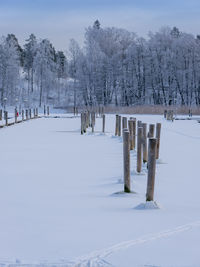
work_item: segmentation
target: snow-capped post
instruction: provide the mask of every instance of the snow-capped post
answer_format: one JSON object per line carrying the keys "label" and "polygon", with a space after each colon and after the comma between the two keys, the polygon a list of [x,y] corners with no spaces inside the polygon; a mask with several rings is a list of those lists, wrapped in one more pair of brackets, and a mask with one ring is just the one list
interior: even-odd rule
{"label": "snow-capped post", "polygon": [[44,105],[44,117],[46,114],[46,105]]}
{"label": "snow-capped post", "polygon": [[125,128],[127,129],[127,117],[123,117],[122,120],[122,129],[126,129]]}
{"label": "snow-capped post", "polygon": [[161,127],[161,123],[157,123],[156,126],[156,137],[157,141],[156,150],[156,159],[159,159],[159,153],[160,145],[160,141]]}
{"label": "snow-capped post", "polygon": [[47,107],[47,113],[48,117],[50,114],[50,109],[48,105]]}
{"label": "snow-capped post", "polygon": [[101,115],[103,116],[102,119],[102,132],[105,133],[105,114]]}
{"label": "snow-capped post", "polygon": [[119,119],[118,126],[118,136],[121,136],[121,116],[119,114],[118,121]]}
{"label": "snow-capped post", "polygon": [[128,127],[130,135],[129,137],[130,141],[130,150],[133,150],[134,149],[133,144],[133,120],[128,120]]}
{"label": "snow-capped post", "polygon": [[143,129],[142,127],[138,127],[137,140],[137,172],[140,173],[142,168],[142,147],[143,133]]}
{"label": "snow-capped post", "polygon": [[146,123],[142,123],[143,133],[143,163],[146,163],[147,161],[148,156],[147,151],[147,125]]}
{"label": "snow-capped post", "polygon": [[131,192],[130,183],[130,144],[129,133],[128,129],[124,128],[123,131],[123,150],[124,168],[124,192],[129,193]]}
{"label": "snow-capped post", "polygon": [[17,109],[16,107],[14,111],[15,115],[15,123],[17,123]]}
{"label": "snow-capped post", "polygon": [[149,139],[148,156],[148,173],[147,188],[146,197],[146,201],[153,201],[154,199],[154,191],[155,179],[156,161],[156,148],[157,142],[156,138],[151,138]]}
{"label": "snow-capped post", "polygon": [[8,111],[5,111],[4,115],[5,113],[5,125],[8,126]]}
{"label": "snow-capped post", "polygon": [[154,124],[150,124],[149,127],[148,138],[154,138],[155,126]]}
{"label": "snow-capped post", "polygon": [[22,121],[24,121],[24,110],[22,108]]}

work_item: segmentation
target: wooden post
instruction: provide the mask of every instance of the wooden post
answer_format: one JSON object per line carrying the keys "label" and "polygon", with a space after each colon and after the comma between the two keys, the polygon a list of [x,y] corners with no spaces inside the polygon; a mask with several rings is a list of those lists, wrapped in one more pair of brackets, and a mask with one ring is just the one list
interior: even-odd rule
{"label": "wooden post", "polygon": [[155,126],[154,124],[150,124],[149,127],[148,138],[154,138]]}
{"label": "wooden post", "polygon": [[124,192],[129,193],[131,192],[130,179],[130,146],[129,131],[126,129],[124,129],[123,132],[123,150],[124,168]]}
{"label": "wooden post", "polygon": [[123,117],[122,120],[122,129],[126,129],[125,128],[127,129],[127,117]]}
{"label": "wooden post", "polygon": [[95,112],[92,112],[92,134],[94,132],[95,120]]}
{"label": "wooden post", "polygon": [[129,130],[130,136],[130,150],[133,150],[134,149],[133,136],[133,120],[129,120],[128,123]]}
{"label": "wooden post", "polygon": [[102,125],[103,123],[102,128],[102,132],[105,133],[105,114],[103,114],[102,117],[103,121],[102,119]]}
{"label": "wooden post", "polygon": [[147,151],[147,125],[146,123],[142,123],[143,133],[143,163],[146,163],[147,161],[148,156]]}
{"label": "wooden post", "polygon": [[17,111],[16,107],[14,111],[15,115],[15,123],[17,123]]}
{"label": "wooden post", "polygon": [[118,128],[118,136],[121,136],[121,116],[119,114],[119,118],[117,119],[119,119]]}
{"label": "wooden post", "polygon": [[85,133],[84,132],[84,115],[82,111],[81,113],[81,134]]}
{"label": "wooden post", "polygon": [[134,119],[133,122],[133,149],[137,148],[136,147],[136,119]]}
{"label": "wooden post", "polygon": [[156,126],[156,137],[157,141],[156,150],[156,159],[159,159],[159,153],[160,145],[160,141],[161,127],[161,123],[157,123]]}
{"label": "wooden post", "polygon": [[154,199],[154,191],[155,179],[156,161],[156,146],[157,142],[156,138],[151,138],[149,139],[148,156],[148,177],[147,186],[146,201],[153,201]]}
{"label": "wooden post", "polygon": [[28,120],[28,110],[26,108],[26,120]]}
{"label": "wooden post", "polygon": [[24,121],[24,110],[22,108],[22,121]]}
{"label": "wooden post", "polygon": [[138,127],[137,142],[137,172],[140,173],[142,168],[142,145],[143,133],[143,129],[142,127]]}
{"label": "wooden post", "polygon": [[118,134],[119,126],[119,115],[116,115],[116,119],[115,130],[115,136],[119,135]]}
{"label": "wooden post", "polygon": [[29,110],[29,117],[31,120],[32,117],[32,113],[30,108]]}
{"label": "wooden post", "polygon": [[50,114],[50,109],[48,105],[47,107],[47,113],[48,117]]}
{"label": "wooden post", "polygon": [[2,108],[0,111],[0,120],[2,120]]}
{"label": "wooden post", "polygon": [[36,108],[36,115],[38,118],[38,108]]}
{"label": "wooden post", "polygon": [[9,112],[5,111],[5,125],[8,126],[8,113]]}
{"label": "wooden post", "polygon": [[44,105],[44,117],[46,114],[46,105]]}

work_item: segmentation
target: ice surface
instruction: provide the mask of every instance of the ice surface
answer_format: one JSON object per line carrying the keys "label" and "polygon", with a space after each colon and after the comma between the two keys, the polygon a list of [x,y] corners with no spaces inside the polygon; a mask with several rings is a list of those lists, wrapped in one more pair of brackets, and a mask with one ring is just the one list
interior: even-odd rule
{"label": "ice surface", "polygon": [[110,265],[121,267],[148,266],[171,267],[169,266],[190,267],[200,266],[199,248],[200,240],[200,208],[199,191],[200,185],[199,172],[200,126],[195,120],[189,121],[176,121],[172,123],[164,120],[162,116],[142,115],[136,117],[144,122],[151,123],[162,122],[160,159],[156,169],[155,202],[159,203],[160,209],[134,209],[145,201],[147,177],[146,166],[143,166],[143,175],[136,175],[136,153],[131,151],[131,188],[136,194],[112,194],[123,191],[123,171],[122,138],[114,138],[115,116],[106,116],[106,135],[101,135],[102,119],[97,117],[96,133],[80,136],[80,118],[71,118],[65,114],[64,118],[44,118],[26,122],[6,128],[0,129],[0,145],[1,149],[0,158],[1,173],[0,178],[0,258],[1,266],[32,266],[106,266]]}

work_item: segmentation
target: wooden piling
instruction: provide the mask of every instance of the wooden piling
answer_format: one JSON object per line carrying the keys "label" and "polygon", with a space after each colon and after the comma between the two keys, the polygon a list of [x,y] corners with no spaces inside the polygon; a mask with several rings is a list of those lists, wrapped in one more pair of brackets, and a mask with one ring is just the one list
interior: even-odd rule
{"label": "wooden piling", "polygon": [[160,141],[161,127],[161,123],[157,123],[156,126],[156,137],[157,141],[156,150],[156,159],[159,159],[159,155],[160,145]]}
{"label": "wooden piling", "polygon": [[117,136],[118,135],[119,125],[118,126],[119,122],[119,115],[116,115],[116,119],[115,128],[115,136]]}
{"label": "wooden piling", "polygon": [[3,112],[1,108],[0,113],[0,120],[2,120],[2,118]]}
{"label": "wooden piling", "polygon": [[17,123],[17,109],[16,107],[14,111],[15,115],[15,123]]}
{"label": "wooden piling", "polygon": [[22,108],[22,121],[24,121],[24,110]]}
{"label": "wooden piling", "polygon": [[28,110],[26,108],[26,120],[28,120]]}
{"label": "wooden piling", "polygon": [[133,136],[133,120],[129,120],[128,123],[128,127],[130,135],[129,140],[130,138],[130,150],[133,150],[134,149]]}
{"label": "wooden piling", "polygon": [[102,132],[105,133],[105,114],[103,114],[102,117]]}
{"label": "wooden piling", "polygon": [[118,121],[119,119],[118,126],[118,136],[121,136],[121,116],[119,115]]}
{"label": "wooden piling", "polygon": [[142,139],[143,143],[143,163],[146,163],[147,161],[148,156],[147,147],[147,125],[146,123],[142,123],[143,133],[143,141]]}
{"label": "wooden piling", "polygon": [[127,127],[127,117],[123,117],[122,120],[122,129],[128,128]]}
{"label": "wooden piling", "polygon": [[156,161],[156,146],[157,142],[156,138],[151,138],[149,139],[148,156],[148,175],[147,186],[146,201],[153,201],[154,199],[154,191],[155,179]]}
{"label": "wooden piling", "polygon": [[46,114],[46,105],[44,105],[44,117]]}
{"label": "wooden piling", "polygon": [[48,117],[50,114],[50,109],[48,105],[47,107],[47,113]]}
{"label": "wooden piling", "polygon": [[5,113],[5,125],[8,126],[8,111],[5,111],[4,115]]}
{"label": "wooden piling", "polygon": [[137,140],[137,172],[140,173],[142,168],[142,145],[143,133],[143,129],[142,127],[138,127]]}
{"label": "wooden piling", "polygon": [[154,138],[155,126],[154,124],[150,124],[149,127],[148,138]]}
{"label": "wooden piling", "polygon": [[126,129],[124,129],[123,132],[123,150],[124,168],[124,192],[129,193],[131,192],[130,179],[130,146],[129,131]]}

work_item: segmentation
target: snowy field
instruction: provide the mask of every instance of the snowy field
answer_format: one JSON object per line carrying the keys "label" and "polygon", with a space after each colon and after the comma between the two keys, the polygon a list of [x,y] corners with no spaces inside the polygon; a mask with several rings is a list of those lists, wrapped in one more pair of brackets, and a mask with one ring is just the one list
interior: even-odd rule
{"label": "snowy field", "polygon": [[0,266],[86,266],[91,267],[104,266],[127,267],[200,267],[200,261],[200,178],[199,171],[200,163],[199,159],[200,147],[200,125],[195,121],[167,121],[161,116],[145,115],[135,116],[144,122],[151,123],[162,122],[160,155],[160,159],[157,165],[155,191],[155,199],[160,206],[158,210],[147,210],[135,209],[139,204],[144,203],[147,179],[146,165],[139,176],[136,172],[136,152],[131,152],[131,169],[132,189],[136,194],[114,194],[123,190],[123,168],[122,139],[114,136],[115,116],[106,116],[106,135],[101,134],[102,120],[97,118],[96,133],[92,134],[80,135],[80,118],[72,118],[65,114],[65,118],[43,118],[0,129],[0,162],[1,166],[0,183]]}

